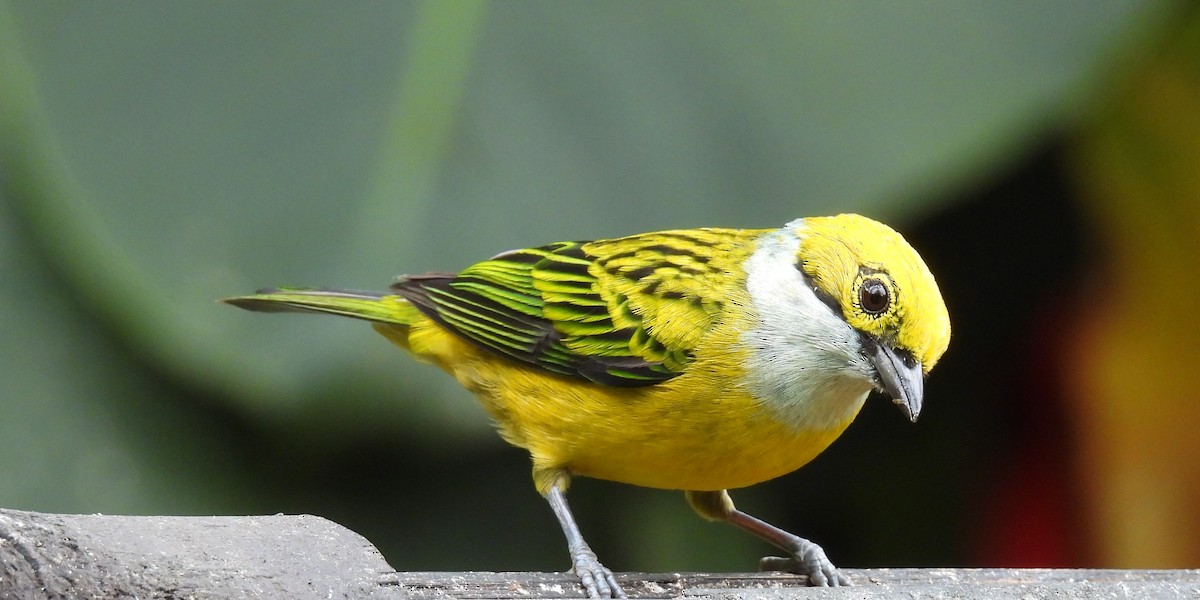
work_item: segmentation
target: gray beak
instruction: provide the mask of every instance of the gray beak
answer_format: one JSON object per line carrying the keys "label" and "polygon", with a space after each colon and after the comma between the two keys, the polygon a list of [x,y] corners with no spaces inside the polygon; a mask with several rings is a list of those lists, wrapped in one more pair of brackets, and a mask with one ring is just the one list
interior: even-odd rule
{"label": "gray beak", "polygon": [[923,372],[921,364],[906,352],[897,350],[875,340],[866,346],[867,357],[876,369],[878,376],[878,383],[882,391],[888,394],[912,422],[917,421],[923,403]]}

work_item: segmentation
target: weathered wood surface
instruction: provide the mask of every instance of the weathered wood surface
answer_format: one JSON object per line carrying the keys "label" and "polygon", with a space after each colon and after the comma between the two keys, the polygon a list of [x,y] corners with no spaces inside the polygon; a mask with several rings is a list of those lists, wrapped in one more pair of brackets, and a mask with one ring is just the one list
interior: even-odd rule
{"label": "weathered wood surface", "polygon": [[[729,600],[769,600],[785,598],[824,600],[879,599],[1041,600],[1146,599],[1200,599],[1200,570],[1146,571],[1100,570],[1012,569],[846,569],[855,586],[847,588],[812,588],[805,586],[803,578],[772,573],[730,574],[644,574],[618,573],[618,580],[631,598],[675,598]],[[399,573],[399,581],[409,599],[530,599],[583,597],[574,580],[562,573]]]}
{"label": "weathered wood surface", "polygon": [[[584,597],[574,578],[564,573],[396,573],[365,538],[328,520],[310,516],[194,517],[147,517],[45,514],[0,509],[0,599],[216,599],[233,598],[412,600],[458,598],[540,599]],[[623,573],[618,576],[631,598],[770,599],[782,598],[857,599],[1001,599],[1200,598],[1200,570],[1155,571],[958,569],[872,569],[847,571],[856,586],[844,589],[806,588],[803,578],[777,574],[653,574]]]}

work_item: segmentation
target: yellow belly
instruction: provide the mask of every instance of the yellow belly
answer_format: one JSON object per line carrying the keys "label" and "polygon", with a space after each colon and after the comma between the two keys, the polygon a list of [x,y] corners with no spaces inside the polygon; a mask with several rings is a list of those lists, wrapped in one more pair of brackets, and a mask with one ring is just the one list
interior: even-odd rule
{"label": "yellow belly", "polygon": [[535,470],[562,469],[574,474],[648,487],[704,491],[744,487],[783,475],[805,465],[838,437],[854,417],[858,405],[830,427],[819,429],[799,428],[783,424],[744,390],[739,372],[728,365],[745,364],[733,351],[697,358],[686,373],[660,384],[633,388],[615,388],[550,374],[512,362],[475,347],[425,319],[400,332],[380,325],[377,330],[423,359],[438,364],[478,397],[494,419],[504,439],[531,452]]}

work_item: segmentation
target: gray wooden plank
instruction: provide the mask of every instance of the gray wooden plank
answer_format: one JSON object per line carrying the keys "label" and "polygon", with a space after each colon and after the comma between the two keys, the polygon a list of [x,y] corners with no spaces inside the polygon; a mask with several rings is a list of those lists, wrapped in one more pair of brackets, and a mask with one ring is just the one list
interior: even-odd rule
{"label": "gray wooden plank", "polygon": [[[583,598],[577,579],[567,573],[395,572],[367,539],[326,519],[305,515],[214,517],[62,515],[0,509],[0,598],[33,599],[238,599],[242,598],[399,600]],[[1053,598],[1066,600],[1138,598],[1200,599],[1200,570],[932,569],[847,569],[854,588],[808,588],[803,577],[777,573],[719,574],[697,573],[620,573],[617,577],[631,598],[684,598],[734,600],[761,600],[781,598],[858,599],[872,600],[885,598],[991,600]]]}

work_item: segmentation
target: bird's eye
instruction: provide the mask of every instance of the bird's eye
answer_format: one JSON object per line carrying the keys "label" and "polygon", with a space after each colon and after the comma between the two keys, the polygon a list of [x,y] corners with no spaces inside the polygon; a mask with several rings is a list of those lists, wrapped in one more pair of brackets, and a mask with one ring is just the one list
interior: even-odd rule
{"label": "bird's eye", "polygon": [[889,308],[890,300],[888,289],[880,279],[867,279],[863,283],[860,289],[860,303],[864,311],[870,314],[876,315],[884,312]]}

